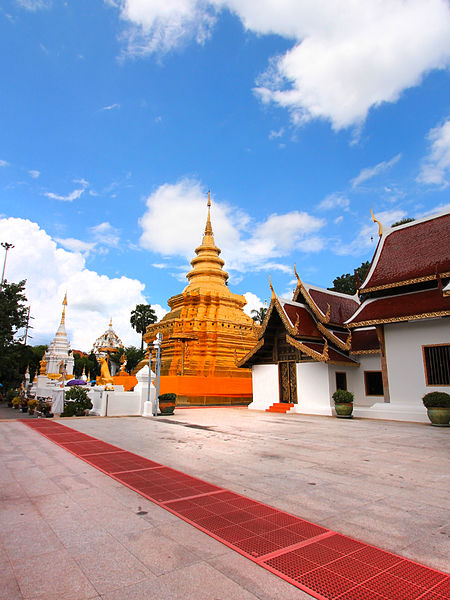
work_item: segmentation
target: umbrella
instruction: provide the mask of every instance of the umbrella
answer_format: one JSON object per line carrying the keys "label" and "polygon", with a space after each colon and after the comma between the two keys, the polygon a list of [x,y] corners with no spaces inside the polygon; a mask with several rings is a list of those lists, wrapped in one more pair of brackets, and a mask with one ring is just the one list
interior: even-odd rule
{"label": "umbrella", "polygon": [[65,384],[68,386],[81,385],[86,385],[87,382],[81,379],[74,379],[69,381]]}

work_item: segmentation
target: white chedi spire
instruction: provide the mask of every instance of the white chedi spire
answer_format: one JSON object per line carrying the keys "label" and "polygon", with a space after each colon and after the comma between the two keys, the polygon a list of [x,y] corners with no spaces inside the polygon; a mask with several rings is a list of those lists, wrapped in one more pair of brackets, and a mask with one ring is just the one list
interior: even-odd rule
{"label": "white chedi spire", "polygon": [[73,366],[74,360],[71,352],[70,343],[67,337],[65,326],[65,314],[67,303],[67,291],[63,301],[63,309],[60,324],[53,340],[49,346],[45,356],[47,363],[47,373],[48,375],[60,373],[61,361],[64,361],[66,367],[65,371],[70,376],[73,372]]}

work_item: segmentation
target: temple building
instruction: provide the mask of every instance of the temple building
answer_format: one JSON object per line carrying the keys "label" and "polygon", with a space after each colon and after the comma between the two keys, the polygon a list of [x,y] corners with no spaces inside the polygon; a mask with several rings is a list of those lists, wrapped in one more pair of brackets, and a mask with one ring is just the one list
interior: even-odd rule
{"label": "temple building", "polygon": [[189,283],[181,293],[170,298],[168,304],[171,310],[160,322],[148,326],[144,339],[150,345],[158,333],[162,333],[161,393],[172,392],[177,394],[177,403],[198,405],[247,404],[252,400],[252,382],[250,369],[237,368],[237,358],[246,354],[256,341],[256,328],[252,319],[242,311],[247,301],[243,296],[232,293],[226,283],[229,277],[223,268],[224,262],[220,257],[221,250],[215,245],[210,215],[211,203],[208,193],[208,212],[202,243],[195,251],[196,255],[191,262],[192,270],[186,275]]}
{"label": "temple building", "polygon": [[366,277],[355,297],[305,284],[297,275],[298,283],[292,300],[280,298],[272,288],[272,299],[255,345],[239,363],[244,368],[252,368],[253,382],[253,400],[249,409],[324,415],[332,415],[334,410],[332,395],[337,389],[347,389],[354,393],[354,416],[426,422],[428,417],[420,399],[429,391],[449,391],[450,380],[450,211],[391,228],[379,224],[379,242]]}
{"label": "temple building", "polygon": [[74,360],[65,328],[65,314],[67,303],[67,293],[63,301],[63,309],[60,324],[54,338],[44,356],[41,367],[45,373],[40,373],[46,375],[50,379],[60,379],[64,370],[66,379],[72,378],[73,374],[73,370]]}

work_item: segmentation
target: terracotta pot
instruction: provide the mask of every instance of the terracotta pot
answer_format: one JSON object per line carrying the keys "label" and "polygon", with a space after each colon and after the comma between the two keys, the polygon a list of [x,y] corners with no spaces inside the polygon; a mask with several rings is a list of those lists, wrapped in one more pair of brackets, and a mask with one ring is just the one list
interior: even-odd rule
{"label": "terracotta pot", "polygon": [[159,410],[161,414],[174,414],[175,404],[174,402],[172,403],[159,403]]}
{"label": "terracotta pot", "polygon": [[335,405],[336,415],[337,417],[342,418],[350,418],[352,417],[353,405],[352,403],[336,403]]}
{"label": "terracotta pot", "polygon": [[432,425],[436,426],[445,427],[450,426],[450,408],[440,407],[431,407],[427,409],[427,413]]}

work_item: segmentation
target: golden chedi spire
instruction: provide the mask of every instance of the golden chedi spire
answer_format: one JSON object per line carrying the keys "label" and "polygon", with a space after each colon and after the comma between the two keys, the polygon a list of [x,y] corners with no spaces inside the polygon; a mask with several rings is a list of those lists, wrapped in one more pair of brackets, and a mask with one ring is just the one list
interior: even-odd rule
{"label": "golden chedi spire", "polygon": [[224,262],[220,257],[221,250],[215,244],[211,220],[211,205],[210,192],[208,192],[208,201],[207,205],[208,209],[207,218],[202,243],[195,251],[197,256],[191,261],[192,270],[188,272],[187,277],[189,284],[184,291],[205,287],[205,286],[210,290],[217,287],[222,288],[229,277],[228,273],[223,270]]}
{"label": "golden chedi spire", "polygon": [[220,256],[221,250],[215,244],[211,219],[211,198],[208,192],[206,223],[201,244],[195,250],[196,256],[191,260],[192,269],[187,273],[188,284],[183,291],[167,300],[170,310],[160,322],[148,326],[144,339],[148,343],[152,343],[158,333],[162,333],[161,393],[172,392],[177,393],[177,402],[184,404],[221,404],[248,403],[251,399],[251,371],[237,368],[234,355],[243,356],[255,343],[254,321],[242,310],[246,303],[245,297],[232,293],[226,284],[229,275],[223,268],[225,263]]}

